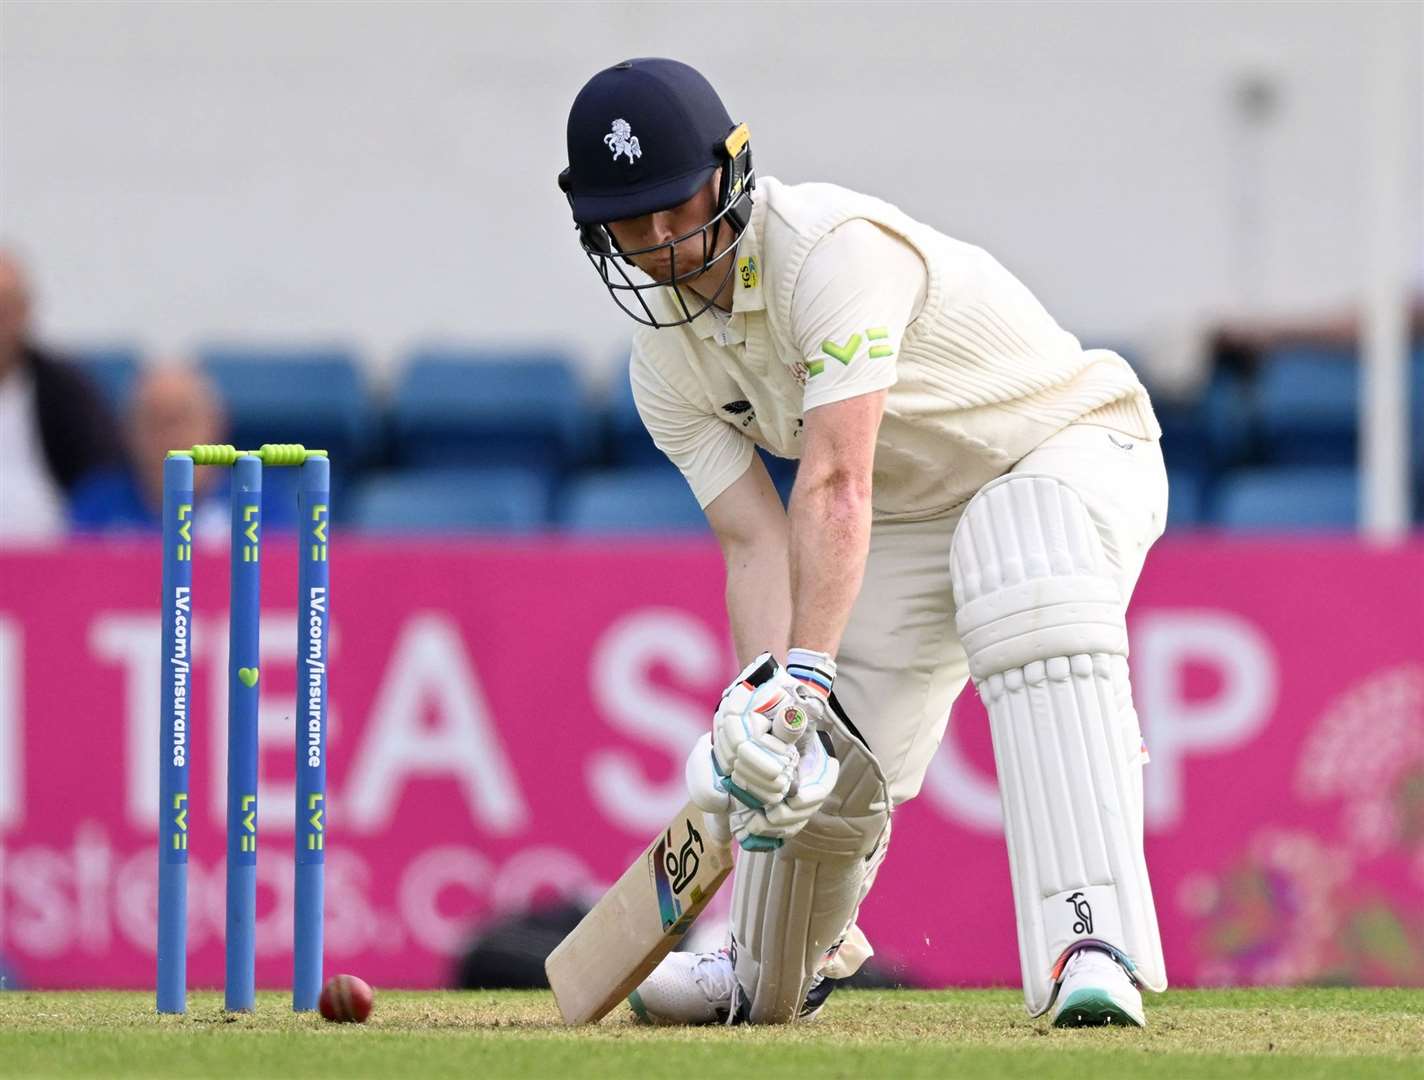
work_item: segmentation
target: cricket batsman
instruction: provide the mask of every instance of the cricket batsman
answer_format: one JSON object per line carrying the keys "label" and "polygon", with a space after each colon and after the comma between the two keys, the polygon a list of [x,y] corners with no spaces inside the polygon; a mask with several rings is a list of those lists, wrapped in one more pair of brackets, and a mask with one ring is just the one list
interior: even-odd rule
{"label": "cricket batsman", "polygon": [[[1156,420],[1144,389],[1120,355],[1082,347],[1011,273],[981,248],[955,240],[878,199],[826,183],[786,184],[754,174],[747,126],[733,122],[710,83],[689,66],[666,58],[626,60],[596,74],[576,96],[567,122],[568,167],[560,176],[584,252],[617,304],[639,323],[629,365],[637,408],[655,443],[685,475],[725,554],[727,609],[742,672],[730,683],[686,766],[690,793],[713,827],[737,838],[729,948],[712,954],[672,953],[630,998],[639,1015],[661,1023],[790,1022],[813,1014],[872,951],[855,918],[890,844],[892,810],[918,793],[956,697],[971,678],[989,713],[1011,872],[1026,1009],[1061,1026],[1145,1023],[1140,989],[1165,990],[1165,967],[1143,848],[1142,768],[1147,759],[1130,690],[1125,609],[1149,549],[1165,527],[1167,488]],[[800,462],[788,508],[784,508],[754,447]]]}

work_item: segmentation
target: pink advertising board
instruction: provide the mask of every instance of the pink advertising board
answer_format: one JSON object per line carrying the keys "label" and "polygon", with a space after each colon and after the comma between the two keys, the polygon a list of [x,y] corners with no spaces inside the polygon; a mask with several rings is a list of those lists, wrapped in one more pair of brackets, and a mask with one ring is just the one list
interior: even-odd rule
{"label": "pink advertising board", "polygon": [[[734,666],[721,607],[721,560],[708,543],[360,543],[350,539],[333,550],[327,970],[354,970],[378,985],[435,986],[449,981],[455,956],[480,922],[560,894],[596,895],[682,801],[682,761]],[[1170,975],[1177,985],[1327,980],[1424,985],[1424,545],[1377,551],[1342,541],[1250,542],[1186,539],[1164,541],[1150,560],[1131,614],[1136,694],[1153,760],[1146,773],[1148,845]],[[9,972],[32,987],[153,985],[159,664],[157,545],[146,540],[0,553],[0,949]],[[985,722],[972,690],[961,700],[921,797],[898,812],[895,844],[862,919],[885,965],[928,985],[1018,983],[1014,922]],[[295,559],[276,539],[269,543],[263,590],[258,985],[290,985]],[[191,754],[190,985],[222,982],[225,550],[206,551],[197,559]]]}

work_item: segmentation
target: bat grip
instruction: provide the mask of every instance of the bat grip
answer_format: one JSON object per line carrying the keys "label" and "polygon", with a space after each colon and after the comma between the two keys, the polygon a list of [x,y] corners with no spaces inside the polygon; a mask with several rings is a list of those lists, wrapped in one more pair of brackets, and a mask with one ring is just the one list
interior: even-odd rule
{"label": "bat grip", "polygon": [[772,734],[781,741],[791,745],[797,744],[812,728],[808,714],[799,704],[793,704],[777,711],[772,724]]}
{"label": "bat grip", "polygon": [[[808,715],[798,703],[778,710],[773,719],[772,733],[778,739],[787,744],[795,746],[814,730]],[[788,792],[788,797],[796,794],[799,785],[794,774]]]}

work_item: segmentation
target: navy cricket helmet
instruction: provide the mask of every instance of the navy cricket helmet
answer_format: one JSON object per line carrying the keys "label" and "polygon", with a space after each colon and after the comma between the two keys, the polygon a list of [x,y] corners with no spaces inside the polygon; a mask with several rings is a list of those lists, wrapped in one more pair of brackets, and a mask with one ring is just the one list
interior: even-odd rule
{"label": "navy cricket helmet", "polygon": [[[619,307],[640,323],[657,328],[689,323],[714,303],[682,286],[725,261],[725,282],[732,277],[736,245],[750,218],[754,178],[746,124],[735,124],[711,84],[691,66],[666,58],[629,59],[597,73],[579,92],[570,110],[567,132],[569,166],[557,178],[568,199],[583,250]],[[717,206],[709,220],[692,231],[664,243],[629,251],[620,249],[606,223],[666,210],[686,202],[722,167]],[[670,269],[667,279],[655,281],[635,268],[630,257],[666,250]],[[682,318],[658,319],[643,293],[667,287],[676,299]],[[675,246],[700,235],[702,257],[691,266],[678,267]]]}

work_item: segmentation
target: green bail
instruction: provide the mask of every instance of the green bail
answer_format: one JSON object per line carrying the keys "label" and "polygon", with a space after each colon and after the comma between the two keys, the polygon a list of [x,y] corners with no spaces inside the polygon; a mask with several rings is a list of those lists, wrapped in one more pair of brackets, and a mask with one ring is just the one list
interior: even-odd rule
{"label": "green bail", "polygon": [[231,445],[219,444],[200,444],[194,446],[185,455],[191,457],[196,465],[233,465],[241,453]]}
{"label": "green bail", "polygon": [[325,450],[307,450],[302,444],[263,444],[257,454],[266,465],[278,466],[287,465],[301,465],[311,456],[325,456]]}
{"label": "green bail", "polygon": [[300,444],[263,444],[259,450],[241,450],[227,444],[198,444],[186,450],[173,450],[168,452],[168,457],[190,457],[196,465],[231,466],[240,456],[257,456],[266,466],[299,466],[312,457],[326,457],[327,451],[317,449],[309,450]]}

